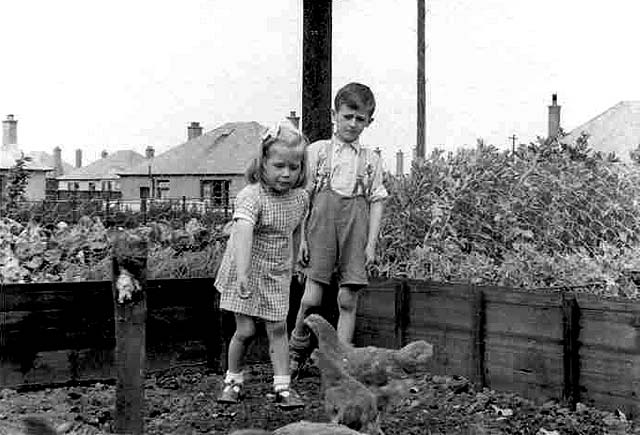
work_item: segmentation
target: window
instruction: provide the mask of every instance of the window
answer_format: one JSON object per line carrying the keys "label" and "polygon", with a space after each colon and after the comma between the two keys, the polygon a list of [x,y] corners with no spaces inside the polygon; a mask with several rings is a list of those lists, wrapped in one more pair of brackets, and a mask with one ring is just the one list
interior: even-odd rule
{"label": "window", "polygon": [[112,189],[112,182],[110,181],[102,181],[101,184],[101,190],[104,191],[111,191]]}
{"label": "window", "polygon": [[201,180],[201,199],[210,199],[214,205],[224,206],[228,206],[229,202],[229,192],[230,180]]}
{"label": "window", "polygon": [[67,190],[70,191],[75,191],[79,190],[79,183],[77,182],[68,182],[67,185]]}
{"label": "window", "polygon": [[96,190],[96,186],[95,182],[88,182],[88,190],[91,192],[95,192]]}
{"label": "window", "polygon": [[156,198],[161,199],[161,198],[165,198],[168,196],[169,186],[169,180],[165,179],[157,179],[159,180],[155,180],[155,190]]}

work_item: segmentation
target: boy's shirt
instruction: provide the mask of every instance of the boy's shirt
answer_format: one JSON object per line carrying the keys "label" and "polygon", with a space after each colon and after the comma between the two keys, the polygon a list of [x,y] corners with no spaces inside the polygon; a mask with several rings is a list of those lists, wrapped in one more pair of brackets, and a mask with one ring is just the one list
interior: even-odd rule
{"label": "boy's shirt", "polygon": [[[357,180],[359,161],[358,156],[362,148],[366,156],[367,166],[371,167],[371,191],[368,198],[369,202],[374,202],[384,200],[388,194],[382,182],[383,176],[382,160],[379,154],[356,141],[352,143],[344,143],[334,136],[333,141],[330,172],[331,176],[330,181],[331,189],[343,196],[352,197]],[[319,140],[308,146],[307,153],[308,172],[307,177],[307,190],[312,191],[328,160],[325,155],[328,140]]]}

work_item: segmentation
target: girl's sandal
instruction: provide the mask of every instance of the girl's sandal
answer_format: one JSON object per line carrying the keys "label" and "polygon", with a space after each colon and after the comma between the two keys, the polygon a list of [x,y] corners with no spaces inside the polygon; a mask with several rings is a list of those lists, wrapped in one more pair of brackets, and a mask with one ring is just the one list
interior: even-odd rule
{"label": "girl's sandal", "polygon": [[275,393],[275,401],[279,407],[285,410],[290,410],[299,408],[303,408],[306,404],[304,402],[297,392],[296,392],[291,388],[287,388],[289,389],[282,390]]}
{"label": "girl's sandal", "polygon": [[236,404],[240,402],[244,397],[243,385],[238,383],[226,383],[221,393],[217,399],[217,403],[230,404]]}

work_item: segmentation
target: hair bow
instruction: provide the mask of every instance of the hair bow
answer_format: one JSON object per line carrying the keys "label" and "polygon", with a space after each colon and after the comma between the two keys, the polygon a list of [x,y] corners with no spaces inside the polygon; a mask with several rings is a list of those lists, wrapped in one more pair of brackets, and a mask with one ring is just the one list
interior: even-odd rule
{"label": "hair bow", "polygon": [[265,143],[269,141],[277,139],[278,136],[280,132],[281,126],[280,122],[279,122],[274,126],[270,127],[263,133],[262,138],[262,142]]}

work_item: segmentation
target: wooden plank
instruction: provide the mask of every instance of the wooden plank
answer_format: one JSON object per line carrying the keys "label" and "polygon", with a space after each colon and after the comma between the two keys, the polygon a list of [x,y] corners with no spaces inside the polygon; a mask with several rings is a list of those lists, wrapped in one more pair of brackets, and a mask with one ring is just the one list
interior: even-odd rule
{"label": "wooden plank", "polygon": [[626,352],[618,352],[606,346],[581,346],[580,351],[581,365],[580,380],[582,400],[588,403],[593,401],[607,405],[607,401],[600,401],[605,397],[612,397],[611,402],[625,403],[625,409],[636,417],[640,416],[640,353],[634,354]]}
{"label": "wooden plank", "polygon": [[20,364],[15,362],[4,362],[0,368],[0,386],[5,387],[12,387],[37,384],[55,384],[73,381],[111,379],[115,379],[115,372],[113,364],[113,349],[100,349],[89,348],[77,350],[59,350],[40,352],[35,353],[35,364],[29,371],[25,372],[21,369]]}
{"label": "wooden plank", "polygon": [[526,385],[532,386],[527,397],[533,399],[560,398],[562,394],[563,369],[562,350],[560,343],[548,341],[527,340],[518,338],[486,337],[486,355],[487,385],[494,389],[517,392],[528,392],[521,386]]}
{"label": "wooden plank", "polygon": [[411,280],[407,280],[407,284],[411,287],[413,294],[425,293],[435,295],[440,295],[452,298],[456,298],[456,297],[469,300],[468,288],[468,284],[450,284],[431,281]]}
{"label": "wooden plank", "polygon": [[584,346],[592,346],[601,347],[609,349],[613,352],[640,353],[640,318],[635,313],[627,311],[609,312],[604,309],[600,310],[592,309],[581,309],[582,323],[582,328],[580,340]]}
{"label": "wooden plank", "polygon": [[468,295],[464,298],[458,297],[448,297],[444,294],[438,293],[412,292],[411,317],[410,323],[417,325],[438,324],[449,327],[456,327],[470,331],[472,326],[472,302]]}
{"label": "wooden plank", "polygon": [[359,295],[357,313],[363,315],[393,319],[395,315],[395,298],[394,287],[376,288],[369,287]]}
{"label": "wooden plank", "polygon": [[486,298],[486,331],[488,336],[495,334],[499,334],[526,337],[539,338],[562,339],[562,312],[559,304],[555,306],[547,304],[534,304],[530,306],[523,304],[514,304],[499,302],[495,300],[490,300]]}
{"label": "wooden plank", "polygon": [[608,313],[625,312],[640,315],[640,303],[636,300],[631,300],[624,298],[609,297],[605,298],[596,295],[585,293],[577,293],[576,296],[577,301],[582,311],[584,312],[592,310]]}

